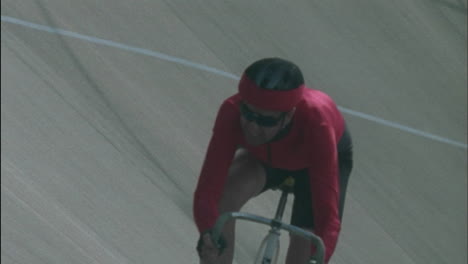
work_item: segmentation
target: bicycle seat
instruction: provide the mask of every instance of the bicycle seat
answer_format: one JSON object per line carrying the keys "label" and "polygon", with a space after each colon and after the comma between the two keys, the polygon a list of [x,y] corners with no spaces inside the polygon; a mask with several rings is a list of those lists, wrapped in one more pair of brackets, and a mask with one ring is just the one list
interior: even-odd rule
{"label": "bicycle seat", "polygon": [[290,176],[289,176],[274,190],[278,189],[284,192],[291,193],[294,191],[295,180],[294,177]]}

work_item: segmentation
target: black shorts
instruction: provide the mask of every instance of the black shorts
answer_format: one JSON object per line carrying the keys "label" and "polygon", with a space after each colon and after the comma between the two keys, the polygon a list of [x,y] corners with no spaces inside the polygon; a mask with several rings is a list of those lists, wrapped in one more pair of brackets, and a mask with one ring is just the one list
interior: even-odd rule
{"label": "black shorts", "polygon": [[[266,172],[266,183],[262,191],[263,192],[270,189],[275,189],[284,182],[284,180],[289,176],[293,176],[295,179],[294,192],[294,200],[291,219],[291,224],[303,228],[314,229],[314,221],[310,189],[310,181],[307,169],[292,171],[270,167],[266,164],[262,164]],[[352,151],[352,144],[351,137],[347,129],[346,129],[339,142],[338,147],[340,197],[338,206],[340,221],[342,218],[346,192],[349,177],[353,166]]]}

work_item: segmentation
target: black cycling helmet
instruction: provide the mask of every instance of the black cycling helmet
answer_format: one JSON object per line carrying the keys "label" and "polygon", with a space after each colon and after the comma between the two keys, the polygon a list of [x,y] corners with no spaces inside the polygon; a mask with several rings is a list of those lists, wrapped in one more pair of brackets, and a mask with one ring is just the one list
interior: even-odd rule
{"label": "black cycling helmet", "polygon": [[304,79],[301,71],[298,66],[291,62],[280,58],[266,58],[257,61],[250,65],[245,71],[245,73],[249,79],[255,83],[258,87],[269,90],[292,90],[304,84]]}

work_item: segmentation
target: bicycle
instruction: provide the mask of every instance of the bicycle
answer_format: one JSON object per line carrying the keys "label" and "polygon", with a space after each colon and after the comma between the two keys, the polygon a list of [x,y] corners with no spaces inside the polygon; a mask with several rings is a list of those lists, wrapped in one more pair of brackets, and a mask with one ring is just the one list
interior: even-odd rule
{"label": "bicycle", "polygon": [[261,224],[269,225],[271,229],[263,240],[257,253],[254,264],[276,264],[278,260],[280,231],[285,230],[293,234],[309,239],[316,247],[316,251],[315,253],[308,262],[308,264],[324,264],[325,248],[321,238],[310,232],[301,228],[281,222],[289,193],[293,193],[294,181],[294,177],[289,176],[279,188],[282,192],[280,200],[274,218],[270,219],[248,213],[236,212],[228,212],[221,215],[217,220],[213,229],[212,236],[212,240],[216,242],[219,241],[223,228],[227,221],[240,219],[255,222]]}

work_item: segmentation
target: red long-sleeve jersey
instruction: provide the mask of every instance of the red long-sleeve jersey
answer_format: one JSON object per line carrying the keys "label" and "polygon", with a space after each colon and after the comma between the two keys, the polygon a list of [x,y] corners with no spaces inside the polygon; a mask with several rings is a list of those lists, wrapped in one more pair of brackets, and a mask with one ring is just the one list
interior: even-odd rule
{"label": "red long-sleeve jersey", "polygon": [[[287,135],[278,140],[263,145],[255,146],[249,145],[245,140],[241,129],[239,105],[242,99],[239,94],[235,94],[224,101],[220,108],[214,125],[213,132],[206,154],[194,196],[194,218],[199,231],[202,232],[213,227],[219,215],[218,204],[221,198],[231,162],[238,146],[244,147],[259,160],[268,164],[272,167],[290,170],[297,170],[307,168],[310,179],[310,187],[314,220],[314,233],[321,237],[325,245],[327,263],[333,253],[336,245],[341,226],[338,207],[339,201],[338,157],[337,144],[344,131],[345,124],[342,116],[333,100],[323,92],[312,89],[306,89],[303,98],[296,107],[291,128]],[[267,144],[270,150],[268,156]]]}

